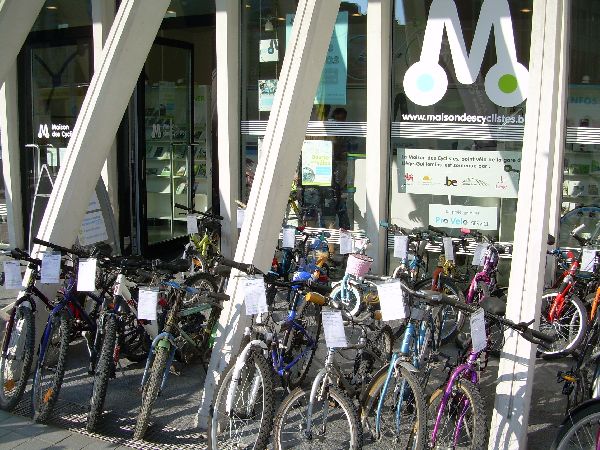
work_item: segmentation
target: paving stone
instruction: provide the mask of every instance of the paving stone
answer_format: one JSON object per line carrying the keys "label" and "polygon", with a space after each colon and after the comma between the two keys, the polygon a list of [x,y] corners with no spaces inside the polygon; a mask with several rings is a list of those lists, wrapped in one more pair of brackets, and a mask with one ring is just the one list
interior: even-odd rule
{"label": "paving stone", "polygon": [[53,428],[43,424],[28,422],[30,423],[18,427],[14,429],[14,432],[22,435],[28,437],[36,437],[42,434],[52,430]]}
{"label": "paving stone", "polygon": [[23,436],[14,432],[10,432],[0,436],[0,448],[8,450],[8,449],[12,449],[32,439],[33,438]]}
{"label": "paving stone", "polygon": [[[14,450],[45,450],[50,448],[48,442],[42,440],[37,438],[32,438],[16,447]],[[59,442],[55,448],[63,450],[73,450],[69,448],[62,446]]]}
{"label": "paving stone", "polygon": [[40,439],[52,445],[57,443],[67,438],[73,434],[71,431],[55,428],[49,428],[49,430],[38,437]]}
{"label": "paving stone", "polygon": [[102,444],[105,442],[78,433],[74,433],[65,439],[60,441],[55,445],[59,446],[63,446],[67,447],[71,449],[75,449],[79,450],[84,448],[87,446],[89,449],[94,448],[98,448],[98,444]]}

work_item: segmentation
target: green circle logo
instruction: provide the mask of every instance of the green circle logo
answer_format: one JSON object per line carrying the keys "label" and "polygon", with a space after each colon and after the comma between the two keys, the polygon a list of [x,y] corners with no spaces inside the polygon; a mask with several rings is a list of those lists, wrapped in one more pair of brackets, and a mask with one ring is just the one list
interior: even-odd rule
{"label": "green circle logo", "polygon": [[508,94],[512,93],[516,91],[518,87],[518,81],[516,77],[512,74],[505,74],[499,79],[498,84],[499,89],[504,93]]}

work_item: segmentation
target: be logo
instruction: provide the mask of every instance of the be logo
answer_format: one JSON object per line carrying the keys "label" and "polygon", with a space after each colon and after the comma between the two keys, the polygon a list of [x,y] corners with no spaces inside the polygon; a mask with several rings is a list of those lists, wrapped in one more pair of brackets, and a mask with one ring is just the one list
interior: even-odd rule
{"label": "be logo", "polygon": [[38,133],[38,139],[40,139],[44,138],[49,139],[50,137],[49,129],[48,124],[40,124],[39,130]]}
{"label": "be logo", "polygon": [[162,129],[161,124],[153,124],[152,127],[151,138],[154,139],[160,139],[162,136]]}
{"label": "be logo", "polygon": [[503,107],[510,107],[518,105],[526,99],[529,73],[527,69],[517,61],[513,29],[508,0],[484,0],[476,28],[470,54],[467,53],[456,5],[454,0],[433,0],[429,13],[420,60],[411,66],[406,72],[403,83],[406,94],[411,101],[422,106],[434,105],[444,97],[448,86],[448,76],[439,64],[444,28],[446,31],[457,80],[462,84],[469,85],[474,83],[481,69],[491,29],[494,29],[497,62],[488,72],[485,77],[485,91],[492,102]]}

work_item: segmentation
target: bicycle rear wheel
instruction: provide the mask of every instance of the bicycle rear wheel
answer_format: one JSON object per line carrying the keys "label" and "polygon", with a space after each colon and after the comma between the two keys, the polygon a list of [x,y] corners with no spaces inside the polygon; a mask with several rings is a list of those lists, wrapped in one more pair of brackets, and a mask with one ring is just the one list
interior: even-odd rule
{"label": "bicycle rear wheel", "polygon": [[[468,380],[458,380],[454,385],[451,393],[443,409],[441,407],[444,394],[443,389],[437,389],[430,398],[428,410],[428,428],[431,432],[430,441],[430,448],[439,449],[462,449],[477,450],[487,448],[486,435],[486,416],[482,397],[476,386]],[[439,415],[439,422],[435,422]]]}
{"label": "bicycle rear wheel", "polygon": [[9,334],[7,327],[2,343],[2,348],[7,345],[7,351],[0,356],[0,408],[4,410],[10,410],[14,408],[21,399],[26,386],[30,371],[33,358],[34,348],[35,325],[33,319],[31,309],[25,306],[19,306],[15,312],[13,324]]}
{"label": "bicycle rear wheel", "polygon": [[249,355],[241,372],[240,380],[236,388],[230,413],[226,411],[227,399],[230,385],[232,381],[235,364],[234,358],[223,373],[215,390],[216,394],[212,403],[208,431],[208,444],[211,449],[248,449],[261,450],[266,448],[271,430],[274,410],[273,387],[273,373],[261,353],[253,350]]}
{"label": "bicycle rear wheel", "polygon": [[548,313],[558,295],[558,291],[552,290],[544,293],[542,297],[542,304],[539,330],[557,339],[547,348],[538,347],[538,354],[547,359],[559,358],[569,354],[576,350],[583,341],[587,330],[587,311],[582,301],[574,295],[567,296],[564,300],[565,304],[560,317],[551,322],[548,319]]}
{"label": "bicycle rear wheel", "polygon": [[48,331],[48,338],[44,349],[40,343],[40,353],[44,352],[43,357],[39,358],[33,382],[32,395],[32,402],[34,413],[33,419],[37,422],[43,422],[48,419],[58,398],[65,371],[65,367],[71,331],[71,323],[67,311],[63,311],[50,317],[47,323],[45,332]]}
{"label": "bicycle rear wheel", "polygon": [[283,401],[275,417],[273,431],[273,443],[276,450],[299,448],[322,449],[362,449],[362,429],[353,403],[344,392],[332,386],[327,386],[327,392],[318,394],[312,408],[312,425],[310,430],[307,429],[307,410],[311,391],[297,388],[290,393]]}
{"label": "bicycle rear wheel", "polygon": [[[381,448],[401,448],[422,449],[426,448],[427,440],[427,410],[423,392],[418,380],[412,373],[403,367],[399,366],[388,384],[384,400],[380,409],[379,404],[384,385],[387,378],[389,365],[379,371],[366,390],[366,395],[361,402],[361,413],[366,445],[371,443]],[[376,418],[379,412],[379,420]]]}

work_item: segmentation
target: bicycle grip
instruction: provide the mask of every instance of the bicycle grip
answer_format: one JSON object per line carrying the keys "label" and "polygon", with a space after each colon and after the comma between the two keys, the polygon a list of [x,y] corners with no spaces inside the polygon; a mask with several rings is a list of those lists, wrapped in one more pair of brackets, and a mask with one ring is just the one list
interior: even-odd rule
{"label": "bicycle grip", "polygon": [[17,248],[10,251],[10,255],[13,259],[26,261],[32,263],[36,265],[41,265],[41,260],[30,257],[28,253],[20,249]]}
{"label": "bicycle grip", "polygon": [[33,239],[33,243],[37,244],[65,253],[69,253],[75,255],[79,257],[87,257],[88,255],[82,252],[80,252],[74,249],[65,247],[42,240],[35,237]]}
{"label": "bicycle grip", "polygon": [[227,259],[228,258],[222,258],[219,260],[219,264],[234,268],[246,273],[254,273],[256,270],[252,264],[248,264],[242,263]]}
{"label": "bicycle grip", "polygon": [[[527,340],[531,342],[532,340],[543,341],[550,344],[554,342],[555,338],[544,333],[539,331],[528,328],[524,329],[526,330],[521,331],[521,335]],[[536,343],[538,342],[533,342]]]}
{"label": "bicycle grip", "polygon": [[447,234],[442,230],[438,228],[431,225],[429,225],[428,228],[428,230],[432,231],[439,234],[443,236],[447,236]]}

